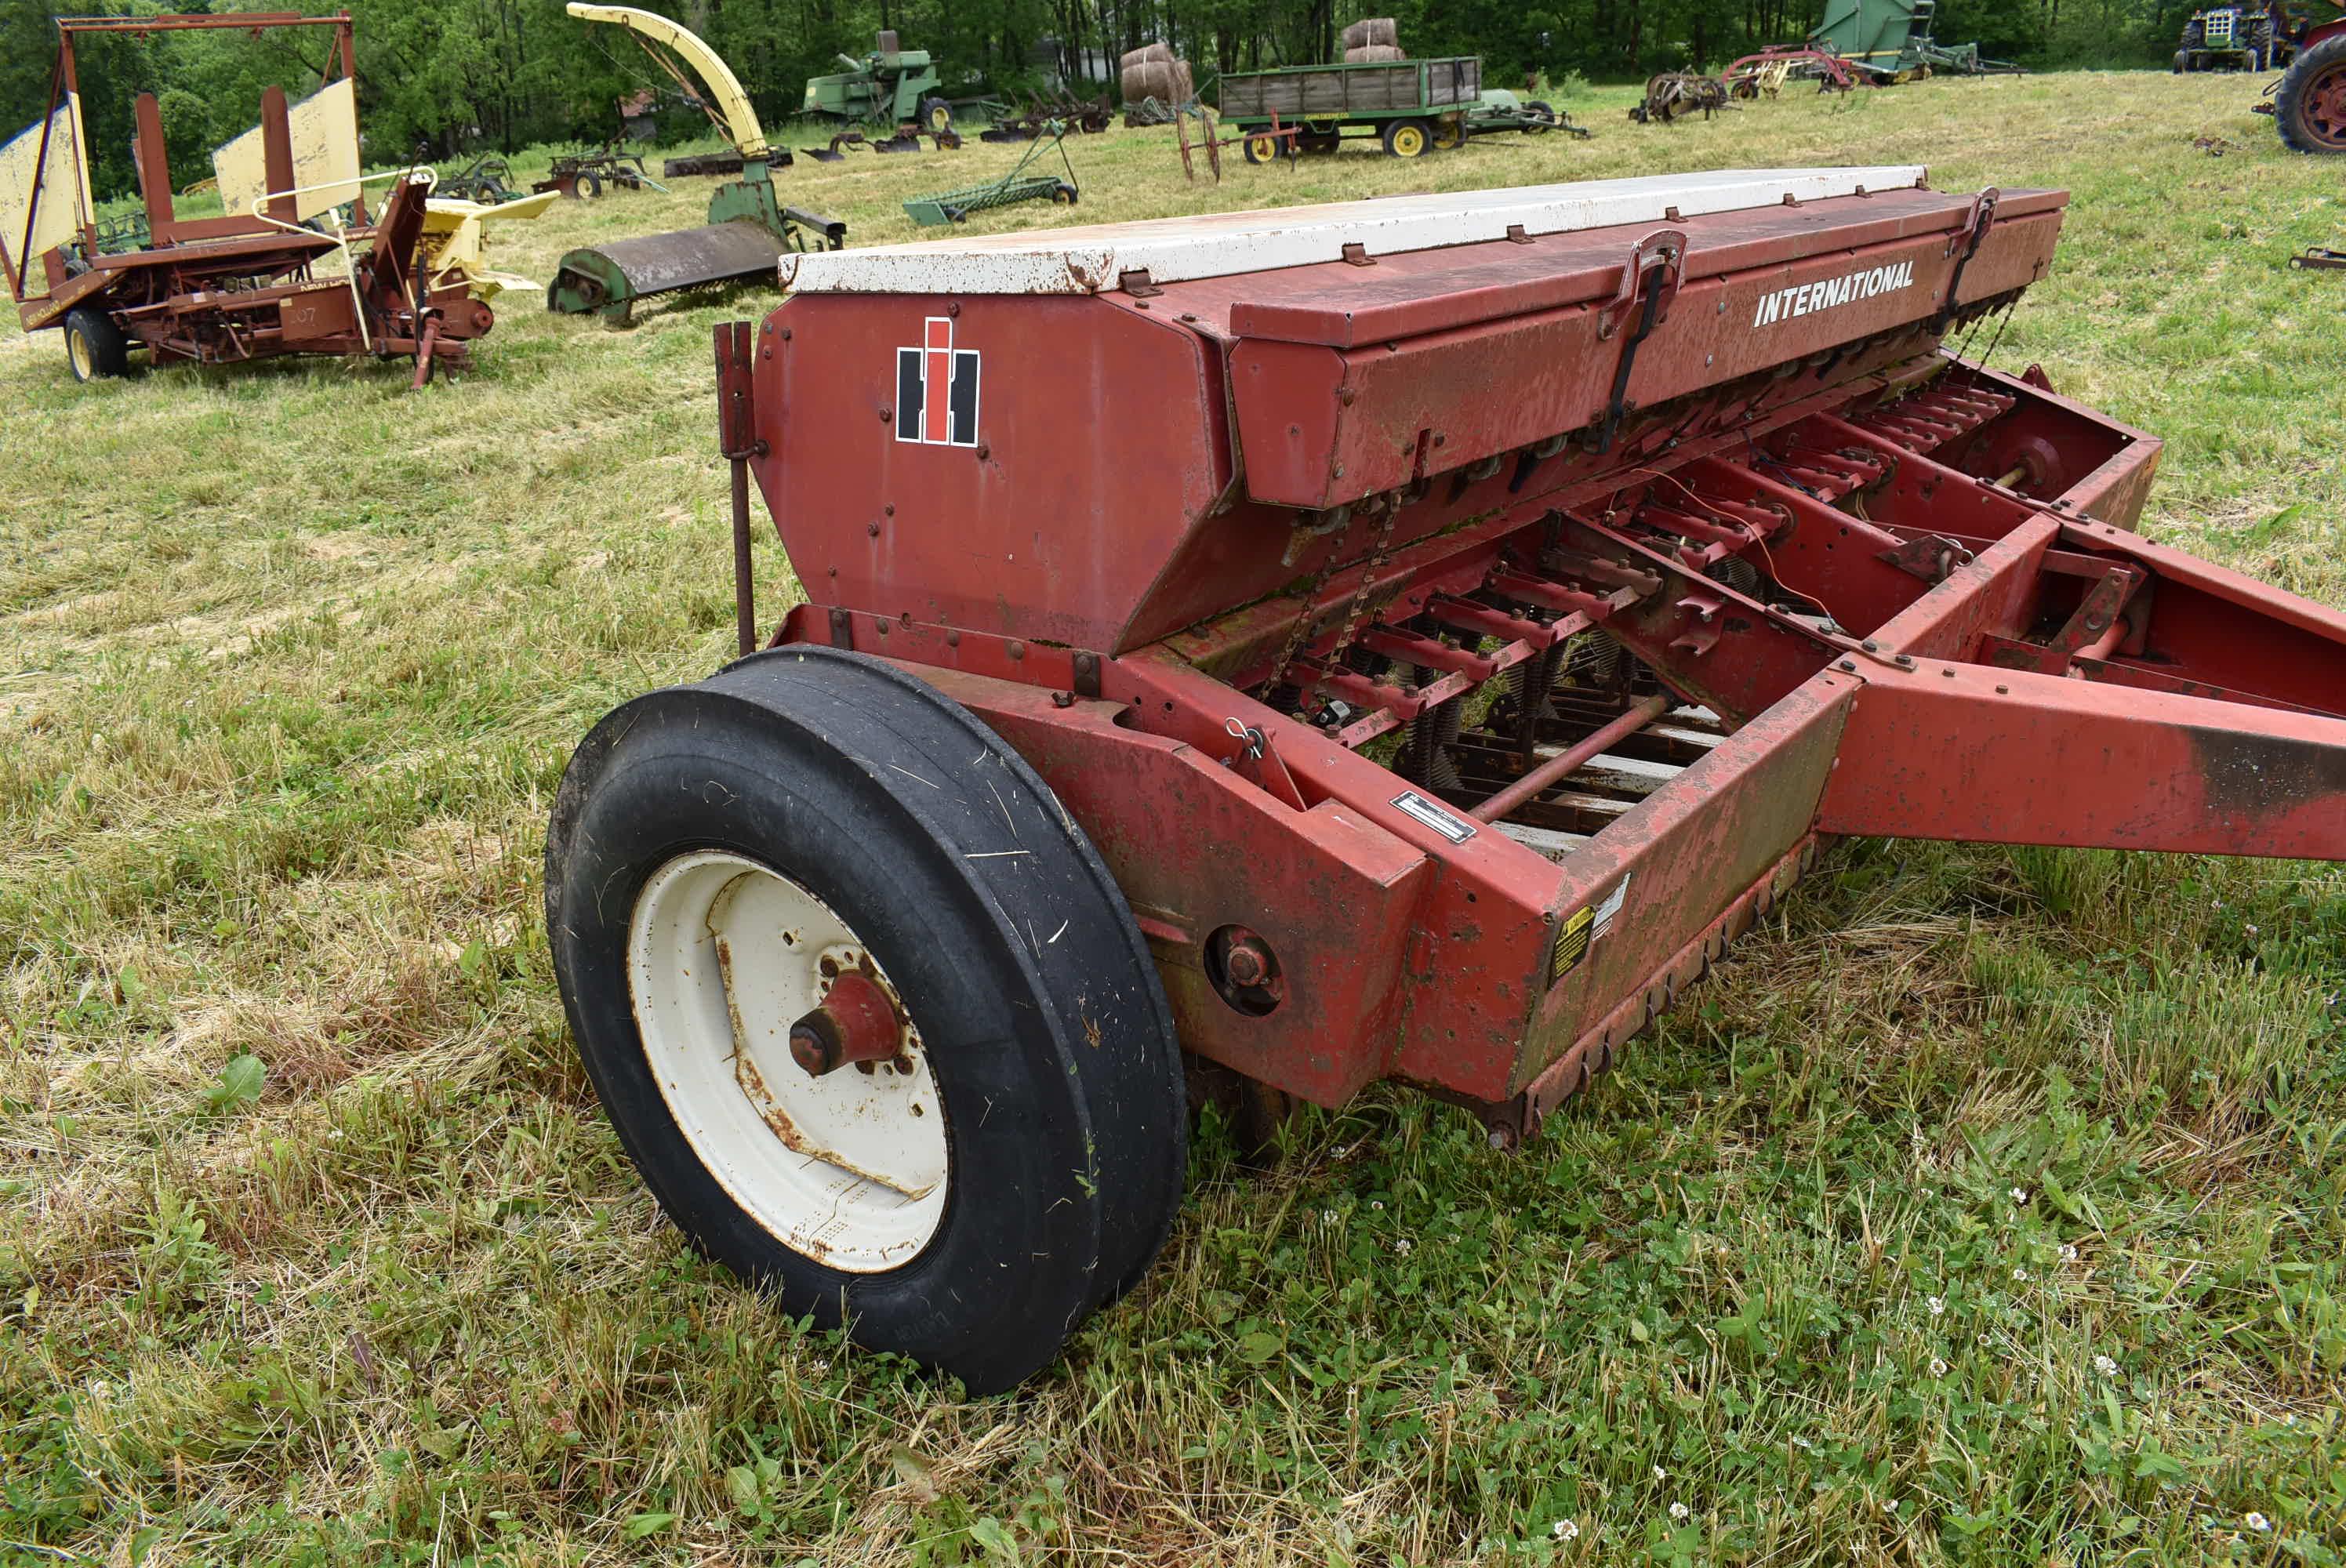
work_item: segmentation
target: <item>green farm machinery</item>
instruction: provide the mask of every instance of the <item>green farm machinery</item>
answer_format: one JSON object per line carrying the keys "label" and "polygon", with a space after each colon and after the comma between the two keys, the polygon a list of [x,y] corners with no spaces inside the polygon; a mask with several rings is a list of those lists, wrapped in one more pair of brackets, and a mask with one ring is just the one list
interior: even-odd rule
{"label": "green farm machinery", "polygon": [[1485,89],[1466,117],[1466,129],[1471,136],[1511,132],[1536,135],[1556,129],[1584,140],[1592,134],[1587,128],[1572,124],[1568,115],[1538,99],[1527,99],[1506,88]]}
{"label": "green farm machinery", "polygon": [[2185,23],[2173,60],[2173,72],[2241,71],[2259,72],[2286,64],[2294,51],[2288,39],[2286,28],[2275,25],[2277,7],[2237,3],[2195,11]]}
{"label": "green farm machinery", "polygon": [[801,112],[883,133],[872,142],[876,150],[883,140],[903,142],[925,133],[945,147],[958,146],[950,103],[938,93],[941,79],[928,51],[902,49],[894,30],[880,31],[875,50],[860,59],[843,54],[837,56],[845,71],[810,78],[805,86]]}
{"label": "green farm machinery", "polygon": [[1311,154],[1331,153],[1346,138],[1376,139],[1392,157],[1412,158],[1463,144],[1484,99],[1481,58],[1470,56],[1317,65],[1222,74],[1219,86],[1219,121],[1239,134],[1247,161],[1260,162],[1283,154],[1275,134],[1283,127],[1300,127],[1300,151]]}
{"label": "green farm machinery", "polygon": [[[906,200],[903,209],[916,224],[926,227],[962,223],[971,213],[1038,199],[1066,206],[1076,202],[1080,193],[1063,145],[1070,127],[1061,120],[1046,127],[1047,139],[1036,138],[1008,173],[994,181]],[[1065,178],[1044,172],[1028,174],[1027,170],[1046,149],[1057,149],[1066,174]]]}
{"label": "green farm machinery", "polygon": [[1983,57],[1976,43],[1955,46],[1940,45],[1932,36],[1936,0],[1826,0],[1822,19],[1807,39],[1810,47],[1836,56],[1855,68],[1868,85],[1883,86],[1928,76],[1940,72],[1965,75],[2019,74],[2020,66]]}
{"label": "green farm machinery", "polygon": [[647,296],[774,274],[784,251],[843,248],[846,225],[779,201],[770,164],[789,161],[787,150],[770,148],[743,88],[723,60],[697,36],[668,18],[636,8],[572,2],[565,7],[570,15],[626,28],[680,80],[687,66],[707,86],[711,116],[741,157],[741,178],[719,186],[711,196],[706,226],[575,249],[564,256],[547,291],[547,309],[563,313],[599,312],[614,326],[627,323],[637,302]]}

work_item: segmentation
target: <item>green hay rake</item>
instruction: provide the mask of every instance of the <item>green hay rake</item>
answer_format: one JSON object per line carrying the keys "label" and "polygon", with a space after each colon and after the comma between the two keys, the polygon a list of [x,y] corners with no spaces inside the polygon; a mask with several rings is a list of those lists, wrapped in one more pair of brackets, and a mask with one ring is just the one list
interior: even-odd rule
{"label": "green hay rake", "polygon": [[[1045,199],[1057,204],[1073,204],[1080,194],[1063,145],[1070,127],[1066,120],[1053,120],[1044,128],[1047,140],[1037,138],[1015,168],[996,181],[905,200],[904,212],[922,227],[964,222],[969,213]],[[1066,171],[1066,178],[1046,173],[1029,174],[1028,168],[1047,149],[1057,149]]]}

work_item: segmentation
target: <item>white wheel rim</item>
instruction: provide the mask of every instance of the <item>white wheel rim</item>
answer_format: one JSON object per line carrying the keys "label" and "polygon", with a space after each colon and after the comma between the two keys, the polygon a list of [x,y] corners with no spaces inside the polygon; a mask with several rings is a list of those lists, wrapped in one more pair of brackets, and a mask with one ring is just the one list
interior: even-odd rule
{"label": "white wheel rim", "polygon": [[901,997],[852,929],[818,897],[789,878],[737,854],[700,850],[671,859],[648,880],[632,913],[629,939],[629,993],[649,1065],[669,1110],[700,1163],[740,1207],[785,1246],[828,1267],[852,1273],[879,1273],[905,1265],[932,1239],[946,1206],[951,1166],[943,1107],[917,1028],[908,1023],[896,1063],[849,1064],[821,1076],[810,1075],[790,1054],[790,1025],[821,1003],[831,971],[861,969],[904,1011]]}
{"label": "white wheel rim", "polygon": [[70,361],[78,380],[88,380],[93,378],[95,358],[94,353],[85,335],[76,330],[69,330],[67,336]]}

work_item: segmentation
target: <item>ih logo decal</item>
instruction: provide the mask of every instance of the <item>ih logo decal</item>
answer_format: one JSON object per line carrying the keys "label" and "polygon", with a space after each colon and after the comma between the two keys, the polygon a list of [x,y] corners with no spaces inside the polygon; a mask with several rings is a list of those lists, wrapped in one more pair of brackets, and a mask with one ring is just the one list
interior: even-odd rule
{"label": "ih logo decal", "polygon": [[898,348],[897,356],[896,437],[902,443],[976,446],[981,361],[977,351],[954,348],[954,322],[947,317],[926,318],[923,346]]}

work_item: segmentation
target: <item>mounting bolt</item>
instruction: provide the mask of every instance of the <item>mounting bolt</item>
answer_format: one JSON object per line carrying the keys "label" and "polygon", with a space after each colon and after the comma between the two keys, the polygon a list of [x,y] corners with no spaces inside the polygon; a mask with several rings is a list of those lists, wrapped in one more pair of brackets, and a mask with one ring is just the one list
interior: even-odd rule
{"label": "mounting bolt", "polygon": [[1852,660],[1844,659],[1841,661],[1838,667],[1845,672],[1855,673],[1856,666]]}
{"label": "mounting bolt", "polygon": [[1259,938],[1250,933],[1231,941],[1225,960],[1225,969],[1231,982],[1239,986],[1250,987],[1262,984],[1271,973],[1271,957]]}
{"label": "mounting bolt", "polygon": [[883,424],[892,423],[893,416],[892,408],[882,404],[878,411],[880,420]]}
{"label": "mounting bolt", "polygon": [[877,537],[881,530],[881,524],[875,520],[867,524],[867,535]]}
{"label": "mounting bolt", "polygon": [[1070,691],[1057,690],[1051,693],[1051,700],[1054,707],[1064,709],[1073,707],[1075,695]]}

